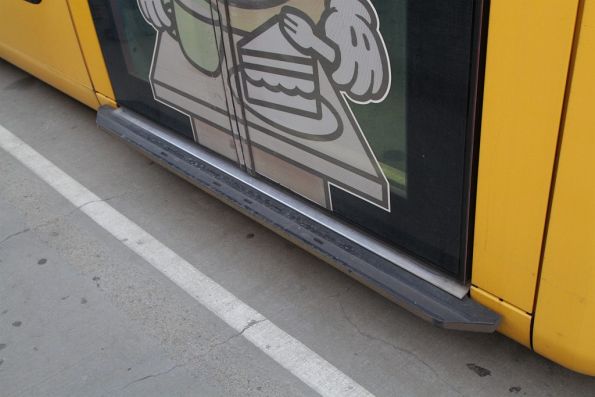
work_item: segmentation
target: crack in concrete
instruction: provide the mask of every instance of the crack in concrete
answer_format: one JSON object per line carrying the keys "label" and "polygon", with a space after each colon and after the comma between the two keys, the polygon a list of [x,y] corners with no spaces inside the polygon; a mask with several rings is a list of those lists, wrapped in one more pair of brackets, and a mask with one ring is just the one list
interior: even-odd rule
{"label": "crack in concrete", "polygon": [[172,367],[164,371],[154,374],[150,374],[132,381],[123,386],[120,390],[123,390],[136,383],[138,383],[147,380],[147,379],[159,377],[170,373],[174,370],[180,367],[184,366],[180,364],[177,364]]}
{"label": "crack in concrete", "polygon": [[459,395],[463,395],[456,387],[440,376],[434,368],[414,352],[405,348],[398,346],[395,344],[382,338],[373,335],[361,330],[359,326],[352,320],[346,312],[342,302],[339,300],[339,305],[341,309],[342,313],[344,317],[360,335],[370,340],[380,342],[391,347],[395,350],[405,354],[411,357],[432,372],[435,377],[446,384],[451,390],[455,392]]}
{"label": "crack in concrete", "polygon": [[66,213],[59,215],[44,222],[38,224],[31,227],[30,230],[37,230],[50,225],[58,221],[69,217],[86,206],[94,203],[105,202],[118,198],[119,198],[124,196],[132,192],[125,192],[120,194],[109,197],[105,199],[94,200],[86,202],[72,209]]}
{"label": "crack in concrete", "polygon": [[42,228],[50,225],[62,219],[69,217],[86,206],[94,203],[107,202],[114,199],[122,197],[130,193],[130,191],[128,191],[103,199],[93,200],[82,204],[76,207],[68,212],[64,214],[59,215],[46,221],[24,229],[18,232],[11,234],[0,240],[0,245],[1,245],[13,238],[28,232],[32,231],[36,231]]}
{"label": "crack in concrete", "polygon": [[116,198],[123,196],[125,193],[122,194],[113,196],[104,199],[92,200],[84,203],[75,208],[78,210],[80,210],[89,205],[92,204],[104,202],[107,202]]}
{"label": "crack in concrete", "polygon": [[29,232],[32,229],[28,228],[26,228],[18,232],[11,234],[0,240],[0,245],[4,243],[13,238],[25,233]]}
{"label": "crack in concrete", "polygon": [[228,343],[232,340],[243,335],[245,332],[256,325],[268,320],[264,318],[260,320],[252,320],[240,331],[236,333],[224,340],[224,341],[213,344],[210,345],[209,348],[208,352],[210,353],[211,352],[216,348],[222,345],[224,345]]}
{"label": "crack in concrete", "polygon": [[107,202],[124,196],[132,192],[127,191],[104,199],[92,200],[88,202],[82,204],[75,208],[79,210],[88,205],[96,203]]}

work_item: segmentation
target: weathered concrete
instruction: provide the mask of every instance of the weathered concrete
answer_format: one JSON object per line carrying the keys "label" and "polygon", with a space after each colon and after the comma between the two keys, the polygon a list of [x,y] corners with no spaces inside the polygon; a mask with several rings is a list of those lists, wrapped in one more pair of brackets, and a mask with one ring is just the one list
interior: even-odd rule
{"label": "weathered concrete", "polygon": [[[378,396],[593,395],[595,380],[574,374],[540,357],[500,335],[480,335],[440,331],[419,320],[325,264],[157,166],[94,126],[94,112],[11,66],[0,62],[0,122],[55,164],[209,276]],[[86,217],[6,153],[0,150],[0,241],[13,234],[23,232],[0,243],[0,387],[0,395],[112,395],[132,381],[120,395],[314,395],[310,389],[245,340],[129,250]]]}

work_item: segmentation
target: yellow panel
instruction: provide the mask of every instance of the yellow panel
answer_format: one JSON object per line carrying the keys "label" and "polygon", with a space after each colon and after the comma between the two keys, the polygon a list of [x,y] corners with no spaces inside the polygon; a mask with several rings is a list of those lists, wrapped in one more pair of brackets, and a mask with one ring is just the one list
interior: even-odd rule
{"label": "yellow panel", "polygon": [[113,98],[106,97],[99,93],[97,93],[97,101],[98,99],[100,105],[103,106],[108,106],[113,108],[117,108],[118,106],[116,102]]}
{"label": "yellow panel", "polygon": [[97,98],[94,91],[69,79],[67,76],[57,73],[55,69],[51,69],[36,59],[31,58],[22,53],[5,46],[0,41],[0,57],[11,63],[20,67],[33,75],[88,106],[92,108],[97,109],[99,105]]}
{"label": "yellow panel", "polygon": [[52,0],[34,4],[24,1],[0,1],[0,56],[64,91],[70,95],[90,106],[97,107],[98,101],[89,97],[89,92],[94,93],[78,43],[67,5],[66,0]]}
{"label": "yellow panel", "polygon": [[532,312],[553,168],[576,17],[578,0],[493,0],[491,3],[483,120],[481,141],[472,283],[526,312]]}
{"label": "yellow panel", "polygon": [[115,96],[112,87],[93,21],[89,6],[88,1],[72,0],[68,0],[73,22],[79,39],[80,45],[95,91],[107,98],[114,100]]}
{"label": "yellow panel", "polygon": [[472,285],[471,292],[471,297],[475,300],[487,307],[500,314],[502,318],[498,331],[528,348],[531,348],[531,340],[530,342],[532,316],[527,313]]}
{"label": "yellow panel", "polygon": [[543,266],[538,295],[534,328],[534,347],[537,352],[576,371],[595,376],[595,72],[595,0],[586,0],[570,94],[565,125]]}

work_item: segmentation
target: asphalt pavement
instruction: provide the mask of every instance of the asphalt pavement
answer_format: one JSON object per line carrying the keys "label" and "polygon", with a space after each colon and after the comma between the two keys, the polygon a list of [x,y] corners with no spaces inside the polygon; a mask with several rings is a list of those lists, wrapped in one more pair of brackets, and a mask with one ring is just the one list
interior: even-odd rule
{"label": "asphalt pavement", "polygon": [[[572,373],[502,336],[443,331],[429,325],[162,168],[95,126],[95,112],[7,63],[0,61],[0,124],[50,162],[210,279],[260,314],[337,371],[374,396],[595,396],[595,379]],[[144,255],[139,255],[5,150],[0,149],[0,396],[317,396],[306,375],[301,378],[234,328],[157,269]]]}

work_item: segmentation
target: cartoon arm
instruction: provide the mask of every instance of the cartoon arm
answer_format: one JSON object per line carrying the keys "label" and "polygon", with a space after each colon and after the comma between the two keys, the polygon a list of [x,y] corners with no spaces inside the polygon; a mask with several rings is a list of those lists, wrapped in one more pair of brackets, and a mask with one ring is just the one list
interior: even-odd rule
{"label": "cartoon arm", "polygon": [[293,45],[302,52],[316,56],[329,63],[333,64],[337,58],[337,52],[332,43],[327,42],[317,30],[317,28],[313,21],[302,11],[293,7],[287,6],[282,9],[282,16],[280,24],[282,32]]}
{"label": "cartoon arm", "polygon": [[145,20],[150,24],[157,30],[166,30],[172,26],[172,22],[170,17],[166,11],[164,5],[170,0],[138,0],[138,5]]}
{"label": "cartoon arm", "polygon": [[390,63],[384,42],[379,30],[379,24],[376,12],[368,0],[326,0],[326,9],[318,26],[303,12],[292,7],[283,7],[280,26],[283,33],[298,50],[314,55],[325,62],[324,67],[332,72],[332,79],[339,89],[354,101],[361,103],[380,102],[384,99],[390,88]]}

